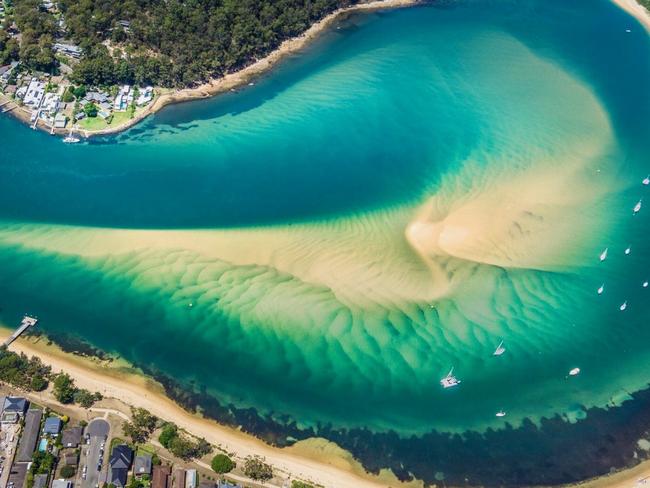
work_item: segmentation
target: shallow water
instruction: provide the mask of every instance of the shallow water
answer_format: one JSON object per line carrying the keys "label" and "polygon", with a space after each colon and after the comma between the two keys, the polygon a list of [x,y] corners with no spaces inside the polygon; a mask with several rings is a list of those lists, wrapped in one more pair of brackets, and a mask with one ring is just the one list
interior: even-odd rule
{"label": "shallow water", "polygon": [[[464,1],[447,8],[425,7],[354,16],[251,87],[210,100],[170,107],[124,134],[70,147],[5,117],[0,118],[0,253],[2,322],[14,323],[25,309],[40,316],[44,331],[74,333],[129,360],[163,372],[227,402],[294,419],[303,426],[320,423],[410,433],[483,430],[559,414],[574,422],[589,407],[616,403],[647,386],[650,349],[649,267],[646,207],[633,217],[632,207],[650,191],[641,181],[650,171],[650,99],[650,39],[640,25],[605,1],[503,1]],[[442,390],[438,381],[452,367],[463,383],[455,390]],[[491,353],[502,339],[508,351],[498,358]],[[579,377],[566,376],[572,367],[582,368]],[[599,254],[607,246],[609,259],[599,262]],[[499,409],[508,411],[505,420],[494,417]]]}

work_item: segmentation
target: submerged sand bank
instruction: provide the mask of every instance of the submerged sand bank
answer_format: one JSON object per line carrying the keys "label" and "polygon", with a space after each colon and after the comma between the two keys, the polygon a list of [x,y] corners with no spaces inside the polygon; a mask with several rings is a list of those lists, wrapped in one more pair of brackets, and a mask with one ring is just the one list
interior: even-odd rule
{"label": "submerged sand bank", "polygon": [[[288,449],[274,448],[251,436],[228,427],[222,426],[213,421],[189,413],[165,396],[162,386],[154,380],[138,374],[124,363],[110,364],[95,359],[78,357],[64,352],[56,346],[46,344],[45,340],[19,339],[10,346],[10,350],[38,357],[55,372],[64,371],[73,377],[77,386],[92,391],[98,391],[108,398],[114,398],[128,405],[144,408],[160,418],[172,421],[193,435],[204,438],[212,444],[217,445],[239,457],[254,455],[262,456],[278,470],[289,476],[311,481],[326,487],[349,488],[374,488],[388,486],[406,486],[398,482],[391,473],[384,473],[379,477],[367,475],[349,453],[326,441],[303,441]],[[0,331],[0,340],[4,340],[12,331],[3,327]]]}

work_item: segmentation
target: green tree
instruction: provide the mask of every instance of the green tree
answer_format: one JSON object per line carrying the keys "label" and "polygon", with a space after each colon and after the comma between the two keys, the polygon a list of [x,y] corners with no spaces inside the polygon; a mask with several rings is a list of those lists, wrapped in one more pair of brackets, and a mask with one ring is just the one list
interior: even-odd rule
{"label": "green tree", "polygon": [[151,414],[145,409],[141,408],[132,408],[132,422],[125,422],[123,428],[125,434],[131,438],[133,442],[137,444],[146,442],[150,435],[156,429],[157,418]]}
{"label": "green tree", "polygon": [[87,116],[93,118],[91,117],[96,117],[98,113],[98,107],[92,102],[85,104],[83,111],[84,110],[85,115]]}
{"label": "green tree", "polygon": [[70,103],[74,101],[75,100],[74,93],[72,87],[68,87],[65,91],[62,97],[62,101],[65,103]]}
{"label": "green tree", "polygon": [[60,473],[62,477],[68,479],[74,477],[75,473],[75,467],[66,465],[61,468]]}
{"label": "green tree", "polygon": [[231,458],[224,454],[218,454],[213,457],[211,463],[211,467],[214,472],[221,474],[228,473],[234,469],[236,465],[234,461],[233,462]]}
{"label": "green tree", "polygon": [[291,488],[314,488],[314,486],[310,484],[301,481],[295,480],[293,480],[291,484]]}
{"label": "green tree", "polygon": [[77,99],[81,99],[85,97],[87,92],[85,87],[84,85],[80,85],[78,86],[73,88],[72,91],[74,95]]}
{"label": "green tree", "polygon": [[178,433],[177,426],[170,422],[164,425],[158,439],[161,445],[168,449],[170,446],[173,439],[177,437]]}
{"label": "green tree", "polygon": [[42,391],[46,389],[48,385],[48,381],[42,376],[39,375],[32,377],[30,384],[30,388],[34,391]]}
{"label": "green tree", "polygon": [[259,481],[269,481],[273,476],[272,467],[264,462],[262,458],[255,456],[248,456],[245,460],[243,471],[245,475],[254,480]]}
{"label": "green tree", "polygon": [[90,408],[94,403],[102,398],[101,394],[97,393],[92,393],[85,389],[78,389],[74,395],[74,402],[78,404],[84,408]]}
{"label": "green tree", "polygon": [[74,402],[74,395],[76,391],[76,387],[74,386],[74,382],[70,376],[64,373],[59,373],[54,380],[54,388],[53,393],[56,399],[60,402],[65,404]]}

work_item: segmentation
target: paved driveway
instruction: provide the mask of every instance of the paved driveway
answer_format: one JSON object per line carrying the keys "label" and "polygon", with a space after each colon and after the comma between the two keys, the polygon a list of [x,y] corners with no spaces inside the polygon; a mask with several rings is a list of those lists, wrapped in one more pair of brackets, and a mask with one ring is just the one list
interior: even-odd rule
{"label": "paved driveway", "polygon": [[110,430],[110,425],[105,419],[94,419],[89,424],[86,431],[90,439],[90,444],[85,447],[82,451],[86,451],[85,459],[81,462],[83,471],[83,465],[87,466],[86,479],[81,479],[81,488],[95,488],[102,484],[100,475],[103,467],[106,463],[108,459],[104,455],[108,450],[108,445],[106,444]]}

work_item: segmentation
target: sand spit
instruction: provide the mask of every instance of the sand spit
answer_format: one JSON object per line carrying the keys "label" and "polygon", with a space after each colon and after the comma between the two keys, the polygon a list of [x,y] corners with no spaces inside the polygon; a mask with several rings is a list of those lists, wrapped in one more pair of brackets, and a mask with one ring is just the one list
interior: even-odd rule
{"label": "sand spit", "polygon": [[[164,395],[162,386],[153,380],[126,370],[123,364],[117,367],[105,365],[96,360],[78,357],[64,352],[56,346],[46,345],[44,341],[34,341],[27,339],[20,339],[12,344],[11,350],[31,356],[37,356],[55,372],[64,371],[72,376],[79,387],[101,392],[105,397],[114,398],[128,405],[145,408],[160,418],[171,420],[189,432],[242,457],[253,455],[263,456],[279,470],[291,476],[315,482],[325,487],[350,488],[374,488],[388,486],[383,480],[362,474],[360,466],[343,450],[331,448],[323,453],[323,459],[318,459],[314,449],[309,449],[309,456],[298,455],[303,450],[299,445],[289,451],[272,447],[248,435],[187,412]],[[390,474],[382,473],[382,479],[391,479],[391,486],[397,486],[398,482]],[[3,341],[11,332],[3,327],[0,331],[0,337]],[[340,452],[345,453],[349,458],[336,459]]]}
{"label": "sand spit", "polygon": [[635,0],[613,0],[614,3],[633,16],[645,27],[648,32],[650,32],[650,13],[646,8],[641,5]]}

